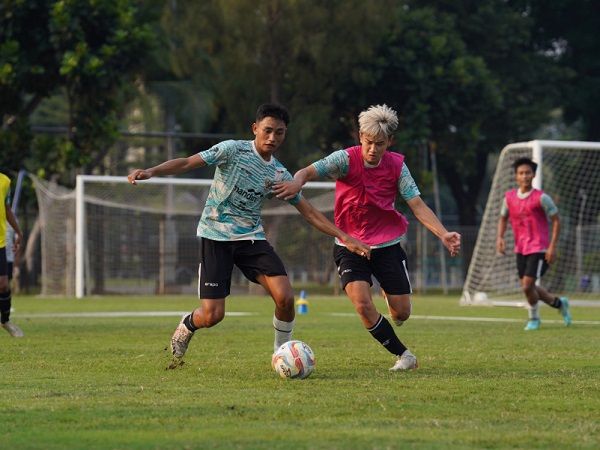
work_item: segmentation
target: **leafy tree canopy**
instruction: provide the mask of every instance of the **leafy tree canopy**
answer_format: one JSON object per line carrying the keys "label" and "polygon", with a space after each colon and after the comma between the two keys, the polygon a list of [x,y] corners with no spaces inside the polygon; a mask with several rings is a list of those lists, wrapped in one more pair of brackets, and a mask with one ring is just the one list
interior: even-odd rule
{"label": "leafy tree canopy", "polygon": [[3,0],[0,4],[0,94],[3,100],[0,105],[3,134],[17,133],[21,137],[16,144],[14,139],[0,138],[0,143],[12,142],[16,145],[1,149],[3,155],[20,154],[22,158],[30,152],[31,138],[12,127],[13,123],[27,121],[42,99],[56,93],[64,93],[69,109],[68,141],[57,145],[61,148],[57,161],[46,161],[46,169],[51,172],[82,168],[84,172],[89,172],[101,159],[109,144],[116,140],[120,113],[127,101],[132,78],[152,44],[152,31],[140,19],[135,2],[128,0],[66,0],[60,1],[38,0]]}

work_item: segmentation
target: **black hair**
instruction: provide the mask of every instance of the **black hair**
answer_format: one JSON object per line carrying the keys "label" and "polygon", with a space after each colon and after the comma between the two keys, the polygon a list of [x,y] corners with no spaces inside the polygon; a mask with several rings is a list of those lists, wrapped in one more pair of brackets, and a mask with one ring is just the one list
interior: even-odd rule
{"label": "black hair", "polygon": [[519,166],[524,165],[529,165],[532,169],[532,170],[535,175],[538,166],[539,165],[531,160],[532,159],[525,157],[523,157],[518,159],[514,162],[512,166],[515,172],[516,173]]}
{"label": "black hair", "polygon": [[256,113],[256,118],[255,122],[257,123],[267,117],[271,117],[280,120],[284,122],[286,126],[290,123],[290,114],[288,110],[282,105],[275,103],[268,103],[260,106]]}

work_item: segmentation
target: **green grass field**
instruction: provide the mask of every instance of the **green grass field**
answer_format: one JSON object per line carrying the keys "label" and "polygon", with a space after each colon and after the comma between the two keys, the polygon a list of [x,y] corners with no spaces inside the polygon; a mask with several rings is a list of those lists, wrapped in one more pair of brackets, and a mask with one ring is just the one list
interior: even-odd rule
{"label": "green grass field", "polygon": [[[537,332],[523,332],[527,311],[516,308],[460,307],[456,298],[413,296],[413,318],[397,331],[402,341],[419,357],[419,370],[390,374],[394,359],[366,332],[347,298],[309,296],[308,314],[297,316],[294,338],[307,342],[316,354],[316,370],[307,380],[280,380],[271,368],[273,303],[268,297],[233,297],[228,300],[227,311],[249,313],[229,316],[215,328],[197,332],[181,365],[174,364],[167,345],[180,317],[177,312],[191,311],[198,303],[194,297],[113,297],[78,300],[15,296],[12,319],[26,334],[21,340],[1,333],[0,447],[8,449],[281,449],[596,449],[600,447],[600,307],[572,307],[574,324],[566,329],[557,313],[549,308],[541,308],[543,324]],[[137,313],[114,317],[88,313]],[[166,313],[152,317],[138,314],[149,311]],[[383,300],[378,299],[380,311],[384,311]]]}

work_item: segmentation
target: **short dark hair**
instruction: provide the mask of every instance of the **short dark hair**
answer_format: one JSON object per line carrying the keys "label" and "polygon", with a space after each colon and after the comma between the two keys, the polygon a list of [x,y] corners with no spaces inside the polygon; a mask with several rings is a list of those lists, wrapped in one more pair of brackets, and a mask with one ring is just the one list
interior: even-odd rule
{"label": "short dark hair", "polygon": [[514,162],[512,166],[514,170],[515,174],[517,172],[517,168],[522,165],[529,165],[532,169],[532,170],[535,175],[538,165],[538,164],[532,161],[529,157],[523,157],[518,159]]}
{"label": "short dark hair", "polygon": [[290,123],[290,114],[288,110],[282,105],[275,103],[268,103],[260,106],[256,113],[256,124],[262,120],[267,117],[271,117],[280,120],[284,122],[286,126]]}

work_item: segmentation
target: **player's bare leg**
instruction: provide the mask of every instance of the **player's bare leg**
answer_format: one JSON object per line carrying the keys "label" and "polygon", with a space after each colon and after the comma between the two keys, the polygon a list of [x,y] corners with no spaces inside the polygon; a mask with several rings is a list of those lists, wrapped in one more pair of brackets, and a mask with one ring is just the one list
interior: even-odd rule
{"label": "player's bare leg", "polygon": [[11,293],[8,276],[3,274],[0,278],[0,314],[1,318],[0,322],[0,326],[8,332],[13,337],[23,337],[23,333],[20,328],[10,321],[11,301]]}
{"label": "player's bare leg", "polygon": [[526,297],[529,307],[528,309],[529,313],[529,319],[525,328],[525,330],[537,330],[541,322],[539,314],[539,295],[535,284],[536,280],[534,277],[524,276],[521,280],[522,290]]}
{"label": "player's bare leg", "polygon": [[273,319],[273,326],[275,331],[274,344],[274,350],[278,349],[282,344],[291,340],[293,332],[295,316],[293,291],[288,276],[277,276],[271,277],[263,275],[258,275],[257,280],[261,285],[273,299],[275,303],[275,309]]}
{"label": "player's bare leg", "polygon": [[[365,281],[353,281],[346,285],[345,290],[353,304],[363,323],[372,336],[377,340],[391,353],[397,356],[398,360],[390,370],[395,371],[416,368],[418,367],[417,359],[398,338],[390,324],[385,317],[378,312],[374,304],[372,297],[369,283]],[[401,309],[399,304],[397,309]]]}
{"label": "player's bare leg", "polygon": [[359,315],[365,327],[369,329],[374,326],[378,322],[380,315],[373,302],[369,283],[365,281],[354,281],[347,284],[345,290],[353,304],[356,311]]}
{"label": "player's bare leg", "polygon": [[217,324],[222,321],[225,315],[225,299],[202,299],[202,307],[195,309],[192,313],[184,314],[180,322],[171,339],[171,350],[173,355],[177,358],[182,358],[187,350],[190,341],[197,329],[204,328],[209,328]]}
{"label": "player's bare leg", "polygon": [[412,303],[409,294],[397,295],[390,295],[386,294],[385,299],[388,307],[389,313],[390,318],[396,326],[401,326],[410,317],[412,310]]}
{"label": "player's bare leg", "polygon": [[539,300],[541,300],[547,304],[552,305],[554,301],[555,297],[556,296],[552,295],[541,286],[537,285],[535,287]]}
{"label": "player's bare leg", "polygon": [[569,307],[569,299],[565,297],[559,297],[548,292],[542,286],[536,285],[536,289],[539,299],[543,301],[551,307],[558,310],[562,315],[566,326],[569,326],[571,322],[571,315]]}

